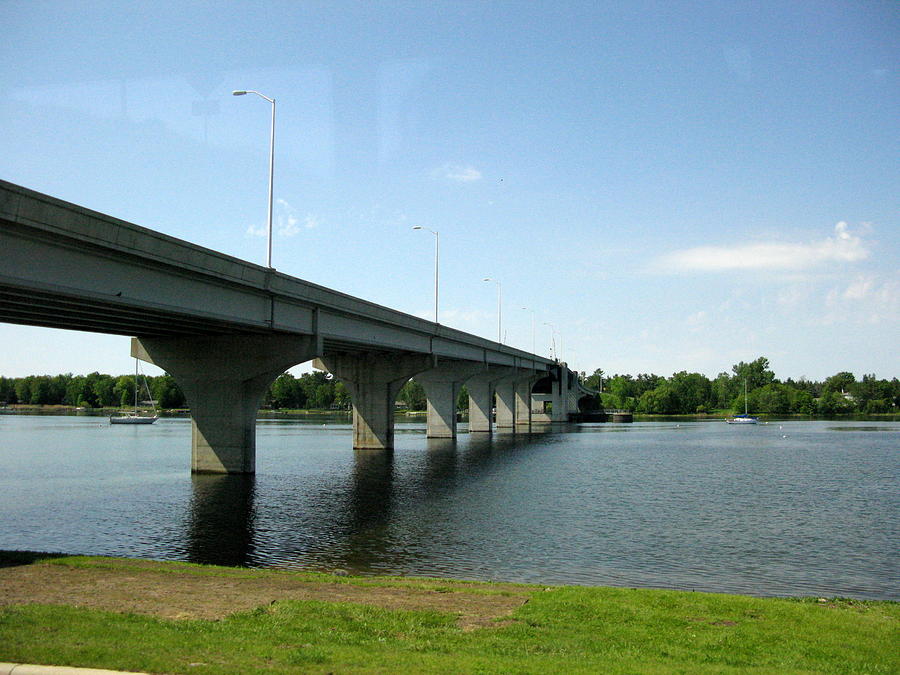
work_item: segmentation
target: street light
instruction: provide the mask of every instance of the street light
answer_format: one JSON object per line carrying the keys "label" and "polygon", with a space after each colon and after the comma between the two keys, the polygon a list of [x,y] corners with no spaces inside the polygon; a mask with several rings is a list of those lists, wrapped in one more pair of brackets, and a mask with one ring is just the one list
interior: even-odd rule
{"label": "street light", "polygon": [[551,358],[558,361],[558,355],[556,352],[555,338],[556,330],[553,324],[549,322],[545,322],[542,324],[551,327]]}
{"label": "street light", "polygon": [[272,109],[270,143],[269,178],[268,191],[268,208],[267,229],[268,241],[267,266],[272,269],[272,228],[273,206],[273,187],[274,165],[275,122],[275,100],[264,95],[257,91],[249,90],[236,90],[231,93],[235,96],[242,96],[248,94],[254,94],[262,98],[271,103]]}
{"label": "street light", "polygon": [[521,307],[525,311],[531,311],[532,345],[532,354],[536,354],[535,343],[535,310],[525,307]]}
{"label": "street light", "polygon": [[497,280],[490,278],[484,278],[483,282],[493,282],[497,284],[498,300],[498,343],[502,343],[502,335],[501,331],[502,321],[502,294],[501,283]]}
{"label": "street light", "polygon": [[435,323],[438,324],[438,303],[439,281],[439,232],[420,226],[413,226],[412,230],[425,230],[432,233],[435,237],[435,254],[434,287],[434,303]]}

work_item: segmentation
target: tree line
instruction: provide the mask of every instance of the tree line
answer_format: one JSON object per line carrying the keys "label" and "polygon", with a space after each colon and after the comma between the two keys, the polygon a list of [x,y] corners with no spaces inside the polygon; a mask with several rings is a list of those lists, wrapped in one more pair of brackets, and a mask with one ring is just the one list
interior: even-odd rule
{"label": "tree line", "polygon": [[[711,379],[700,373],[678,372],[667,378],[653,374],[606,376],[601,368],[582,378],[587,387],[599,391],[600,405],[607,409],[622,409],[644,414],[696,414],[721,410],[744,411],[744,381],[747,385],[747,407],[752,413],[773,414],[832,415],[858,413],[872,414],[900,412],[900,382],[895,378],[889,381],[868,373],[858,381],[851,372],[840,372],[820,382],[805,380],[778,380],[764,356],[751,362],[734,364],[731,374],[723,372]],[[0,404],[63,405],[88,408],[129,407],[134,401],[135,375],[112,376],[95,372],[88,375],[45,375],[16,378],[0,377]],[[269,387],[262,402],[264,409],[350,409],[350,397],[344,385],[326,373],[316,371],[296,377],[290,373],[281,374]],[[140,377],[143,401],[147,399],[144,381],[156,406],[166,409],[186,408],[187,404],[183,393],[170,375]],[[426,396],[422,385],[410,379],[398,394],[398,403],[409,410],[426,410]],[[458,408],[464,410],[468,405],[468,394],[462,386],[457,402]]]}
{"label": "tree line", "polygon": [[858,381],[851,372],[842,371],[820,382],[804,379],[780,381],[770,368],[768,358],[761,357],[749,363],[741,362],[732,366],[731,373],[721,372],[713,380],[700,373],[678,372],[667,378],[652,374],[606,376],[601,368],[583,379],[587,387],[600,391],[602,382],[601,404],[605,408],[623,409],[643,414],[694,414],[725,410],[743,412],[745,405],[744,382],[747,388],[747,409],[753,414],[793,414],[826,416],[857,413],[872,414],[900,412],[900,382],[896,377],[891,380],[879,379],[873,374],[866,374]]}
{"label": "tree line", "polygon": [[[18,378],[0,377],[0,404],[57,405],[89,408],[128,407],[134,404],[135,375],[114,376],[95,372],[88,375],[36,375]],[[278,376],[268,389],[262,402],[262,407],[276,409],[349,409],[351,405],[350,397],[344,384],[324,373],[316,371],[296,377],[288,372]],[[187,404],[184,394],[170,375],[139,376],[141,403],[149,403],[147,394],[157,407],[167,409],[186,408]],[[402,389],[397,399],[409,410],[425,410],[427,401],[421,384],[411,380]]]}

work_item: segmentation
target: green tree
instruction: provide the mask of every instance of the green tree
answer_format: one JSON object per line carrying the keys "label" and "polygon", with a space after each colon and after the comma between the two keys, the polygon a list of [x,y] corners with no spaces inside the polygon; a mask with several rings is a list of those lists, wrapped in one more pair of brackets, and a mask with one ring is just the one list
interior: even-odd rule
{"label": "green tree", "polygon": [[341,409],[350,409],[352,404],[351,396],[343,382],[337,381],[334,386],[334,399],[333,403],[337,405]]}
{"label": "green tree", "polygon": [[653,390],[644,392],[639,399],[636,410],[639,412],[650,414],[676,414],[680,411],[678,397],[675,392],[668,383],[663,383]]}
{"label": "green tree", "polygon": [[747,380],[747,386],[749,391],[765,386],[774,382],[775,380],[774,372],[769,369],[769,360],[764,357],[760,357],[749,363],[740,362],[732,367],[734,375],[733,379],[736,386],[742,389],[744,380]]}
{"label": "green tree", "polygon": [[315,394],[312,403],[312,407],[319,409],[329,409],[334,400],[334,387],[328,380],[318,385],[315,390]]}
{"label": "green tree", "polygon": [[[330,374],[320,371],[316,371],[309,373],[303,373],[299,379],[299,386],[302,391],[306,406],[313,408],[329,407],[334,397],[333,386],[334,378],[330,379]],[[330,395],[325,397],[324,393],[325,389],[330,390]],[[320,402],[328,398],[328,403],[323,406]]]}
{"label": "green tree", "polygon": [[771,414],[784,414],[789,413],[791,408],[788,388],[783,385],[775,383],[771,383],[752,392],[750,396],[750,408],[756,412]]}
{"label": "green tree", "polygon": [[597,368],[589,377],[585,378],[584,383],[586,387],[595,391],[601,391],[605,384],[606,380],[603,378],[604,372],[601,368]]}
{"label": "green tree", "polygon": [[823,393],[835,392],[840,393],[850,392],[851,387],[855,382],[855,376],[849,372],[843,371],[829,377],[825,381],[823,387]]}
{"label": "green tree", "polygon": [[152,397],[159,408],[166,409],[184,408],[187,404],[184,394],[178,386],[174,378],[171,375],[166,374],[152,378],[149,384]]}
{"label": "green tree", "polygon": [[292,374],[286,372],[276,378],[270,386],[265,399],[267,405],[273,408],[288,409],[294,409],[304,407],[306,403],[306,398],[305,393],[300,384]]}
{"label": "green tree", "polygon": [[120,375],[115,381],[113,392],[114,397],[117,401],[119,406],[124,407],[132,406],[134,404],[135,394],[134,396],[135,378],[133,375]]}
{"label": "green tree", "polygon": [[16,383],[15,378],[8,378],[0,376],[0,403],[9,404],[14,404],[18,402],[15,389]]}
{"label": "green tree", "polygon": [[464,383],[460,388],[457,398],[456,406],[458,411],[467,411],[469,404],[469,396],[467,388]]}
{"label": "green tree", "polygon": [[674,374],[669,380],[669,385],[676,397],[678,413],[689,414],[707,411],[710,406],[712,390],[711,383],[707,377],[699,373],[689,373],[683,371]]}
{"label": "green tree", "polygon": [[633,409],[635,405],[634,395],[635,391],[634,381],[630,375],[618,375],[618,374],[607,380],[604,393],[608,393],[610,396],[606,398],[606,402],[611,403],[610,407],[618,409]]}
{"label": "green tree", "polygon": [[813,415],[816,411],[816,402],[811,393],[805,390],[789,389],[790,409],[792,413],[807,415]]}
{"label": "green tree", "polygon": [[427,404],[427,400],[424,388],[416,380],[409,380],[402,387],[398,395],[397,400],[402,402],[409,410],[418,411],[426,410]]}
{"label": "green tree", "polygon": [[824,416],[830,416],[850,413],[854,411],[854,407],[853,403],[849,401],[840,393],[833,390],[829,390],[817,401],[817,414]]}

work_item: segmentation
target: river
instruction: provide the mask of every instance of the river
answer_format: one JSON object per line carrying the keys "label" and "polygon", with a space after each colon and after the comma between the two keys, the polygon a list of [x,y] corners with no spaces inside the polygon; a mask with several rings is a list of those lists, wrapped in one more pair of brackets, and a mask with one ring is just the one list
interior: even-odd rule
{"label": "river", "polygon": [[462,433],[456,442],[425,439],[424,422],[398,422],[395,452],[353,451],[348,419],[260,419],[257,428],[257,473],[254,477],[190,475],[190,421],[165,417],[152,426],[110,426],[105,418],[86,416],[2,415],[0,424],[0,548],[138,557],[235,565],[566,584],[654,587],[781,596],[836,596],[900,600],[898,525],[900,521],[900,421],[774,421],[754,427],[734,427],[715,420],[572,426],[565,432],[487,435]]}

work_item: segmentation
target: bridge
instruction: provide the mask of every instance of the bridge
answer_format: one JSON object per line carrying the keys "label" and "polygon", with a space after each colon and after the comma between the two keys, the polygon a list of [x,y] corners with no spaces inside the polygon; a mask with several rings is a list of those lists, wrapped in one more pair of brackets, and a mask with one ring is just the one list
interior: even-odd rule
{"label": "bridge", "polygon": [[186,396],[192,419],[192,471],[196,473],[253,473],[255,469],[255,425],[259,405],[270,383],[288,368],[310,360],[345,383],[353,403],[353,448],[392,448],[394,403],[401,386],[412,377],[422,384],[427,396],[427,436],[446,438],[456,437],[456,400],[463,383],[469,392],[469,432],[490,433],[494,427],[523,428],[536,421],[565,422],[586,392],[567,365],[372,303],[0,180],[0,321],[31,325],[132,336],[131,355],[158,366],[174,377]]}

